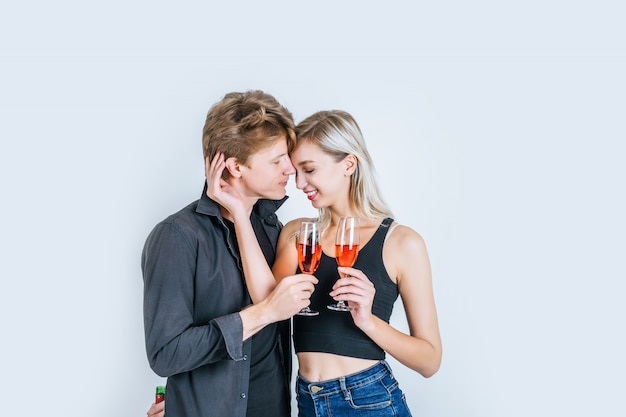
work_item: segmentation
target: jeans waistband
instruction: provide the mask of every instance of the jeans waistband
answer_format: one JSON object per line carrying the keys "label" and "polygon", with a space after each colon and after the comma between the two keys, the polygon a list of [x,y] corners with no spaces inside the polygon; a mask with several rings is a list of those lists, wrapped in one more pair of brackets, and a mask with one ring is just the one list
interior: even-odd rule
{"label": "jeans waistband", "polygon": [[388,374],[391,374],[391,369],[389,365],[385,360],[381,360],[376,364],[371,367],[357,373],[344,376],[334,379],[316,382],[310,382],[298,375],[296,382],[297,389],[304,391],[313,396],[329,395],[335,393],[355,388],[362,385],[368,384],[379,379]]}

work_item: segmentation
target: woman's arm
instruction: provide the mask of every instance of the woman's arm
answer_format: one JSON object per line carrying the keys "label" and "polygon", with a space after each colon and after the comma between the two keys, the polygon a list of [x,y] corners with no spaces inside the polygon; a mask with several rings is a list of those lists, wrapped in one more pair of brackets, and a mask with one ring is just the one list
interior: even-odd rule
{"label": "woman's arm", "polygon": [[275,262],[272,268],[273,275],[278,282],[285,277],[293,274],[297,271],[298,264],[296,242],[296,238],[300,223],[303,221],[309,221],[313,219],[302,219],[296,219],[291,221],[284,226],[280,234],[277,246],[277,253]]}
{"label": "woman's arm", "polygon": [[222,178],[222,173],[226,166],[223,154],[219,151],[212,161],[206,160],[207,195],[229,212],[233,219],[246,284],[253,303],[258,303],[265,299],[276,286],[276,282],[259,245],[250,218],[252,207],[248,207],[239,193]]}
{"label": "woman's arm", "polygon": [[349,273],[351,277],[339,279],[331,295],[340,299],[348,300],[353,308],[352,315],[356,325],[384,350],[404,365],[427,377],[434,375],[439,370],[442,354],[442,348],[434,299],[430,264],[425,244],[421,236],[408,227],[398,226],[388,237],[383,250],[383,258],[390,277],[395,277],[403,303],[409,327],[410,335],[400,332],[384,321],[373,315],[371,311],[375,290],[372,284],[362,271],[351,268],[340,268],[341,272]]}

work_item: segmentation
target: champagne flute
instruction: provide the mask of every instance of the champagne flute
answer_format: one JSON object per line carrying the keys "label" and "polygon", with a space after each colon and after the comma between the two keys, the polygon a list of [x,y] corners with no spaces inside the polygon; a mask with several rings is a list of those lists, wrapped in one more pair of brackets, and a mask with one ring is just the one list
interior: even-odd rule
{"label": "champagne flute", "polygon": [[[301,271],[306,274],[313,274],[318,267],[321,259],[322,250],[320,242],[319,227],[319,222],[302,222],[297,237],[298,264]],[[320,312],[312,310],[308,307],[304,307],[297,315],[306,316],[316,316]]]}
{"label": "champagne flute", "polygon": [[[341,217],[338,222],[335,249],[336,261],[339,266],[344,267],[352,267],[357,259],[359,244],[359,219],[354,217]],[[350,311],[351,309],[345,301],[341,300],[336,303],[327,306],[329,309],[337,311]]]}

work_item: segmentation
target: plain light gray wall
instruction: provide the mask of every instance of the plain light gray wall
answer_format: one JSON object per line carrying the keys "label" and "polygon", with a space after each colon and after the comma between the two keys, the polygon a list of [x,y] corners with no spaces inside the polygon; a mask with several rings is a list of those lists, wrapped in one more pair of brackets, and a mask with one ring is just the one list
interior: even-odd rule
{"label": "plain light gray wall", "polygon": [[[319,109],[338,108],[351,112],[359,120],[377,167],[380,182],[398,220],[423,234],[429,249],[444,348],[441,372],[427,380],[391,360],[415,416],[476,417],[578,415],[623,416],[626,368],[624,325],[626,205],[624,155],[626,100],[625,8],[619,1],[389,1],[236,2],[111,0],[48,2],[3,1],[0,10],[0,189],[2,193],[0,247],[2,350],[1,405],[8,415],[143,416],[152,400],[154,386],[164,381],[150,371],[144,352],[139,257],[145,237],[158,221],[200,196],[203,179],[200,134],[208,107],[229,91],[263,88],[292,110],[297,121]],[[311,211],[308,201],[290,184],[291,198],[279,214],[284,221]],[[406,330],[400,302],[391,323]]]}

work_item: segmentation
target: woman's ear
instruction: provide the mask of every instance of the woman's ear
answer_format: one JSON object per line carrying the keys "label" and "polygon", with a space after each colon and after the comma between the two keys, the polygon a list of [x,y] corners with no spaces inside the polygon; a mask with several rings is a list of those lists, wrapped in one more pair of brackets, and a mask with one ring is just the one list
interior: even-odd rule
{"label": "woman's ear", "polygon": [[348,154],[344,159],[345,169],[345,175],[347,176],[351,176],[357,168],[358,160],[356,156],[352,154]]}

